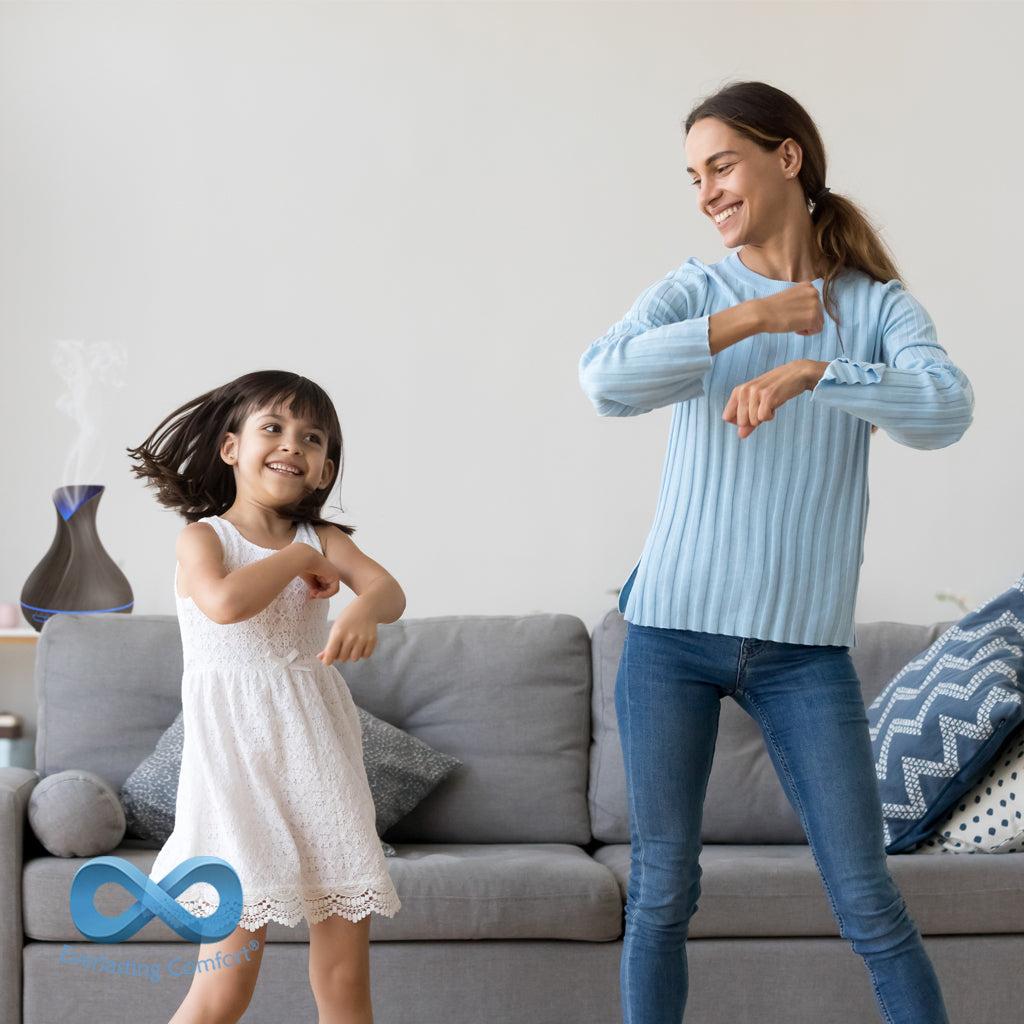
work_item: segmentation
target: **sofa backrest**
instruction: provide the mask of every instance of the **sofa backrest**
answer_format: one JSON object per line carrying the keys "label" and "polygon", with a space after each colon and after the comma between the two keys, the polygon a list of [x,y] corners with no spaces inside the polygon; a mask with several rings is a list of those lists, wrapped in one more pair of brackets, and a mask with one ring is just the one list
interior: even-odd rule
{"label": "sofa backrest", "polygon": [[[728,698],[721,701],[719,729],[704,807],[700,838],[707,843],[805,843],[807,837],[778,779],[758,724],[733,700]],[[614,700],[616,675],[627,625],[618,610],[612,610],[598,623],[593,636],[593,737],[589,794],[592,832],[603,843],[629,843],[630,836],[624,771]],[[912,658],[926,649],[956,620],[928,625],[881,622],[857,624],[857,644],[849,650],[861,684],[865,707],[871,703],[895,674]]]}
{"label": "sofa backrest", "polygon": [[[357,705],[464,763],[386,834],[393,842],[557,842],[584,844],[591,839],[587,795],[590,752],[591,638],[584,623],[572,615],[541,614],[520,616],[458,616],[402,620],[380,626],[374,656],[356,663],[337,663]],[[39,638],[35,673],[39,709],[35,767],[44,776],[66,769],[93,770],[117,788],[154,747],[181,707],[182,651],[176,615],[60,614],[47,620]]]}

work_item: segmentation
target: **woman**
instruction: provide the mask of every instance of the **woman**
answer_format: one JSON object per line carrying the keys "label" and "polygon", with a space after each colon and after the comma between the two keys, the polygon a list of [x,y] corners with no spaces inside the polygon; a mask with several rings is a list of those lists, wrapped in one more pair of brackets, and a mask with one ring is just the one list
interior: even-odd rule
{"label": "woman", "polygon": [[880,802],[860,684],[848,651],[856,641],[853,618],[868,506],[867,470],[870,434],[878,427],[909,448],[938,449],[958,441],[972,420],[974,397],[969,379],[947,358],[928,313],[906,290],[873,227],[852,202],[825,188],[825,153],[813,120],[791,96],[762,82],[731,84],[699,104],[685,120],[685,149],[699,213],[714,222],[726,246],[743,248],[710,265],[693,258],[642,293],[624,318],[585,351],[580,361],[580,383],[602,416],[631,416],[672,404],[673,416],[654,523],[618,603],[628,623],[614,697],[626,772],[632,845],[620,979],[624,1024],[679,1024],[688,994],[686,939],[700,890],[700,825],[723,695],[732,697],[759,723],[779,779],[801,820],[841,933],[864,960],[886,1024],[949,1024],[940,987],[922,940],[886,867]]}

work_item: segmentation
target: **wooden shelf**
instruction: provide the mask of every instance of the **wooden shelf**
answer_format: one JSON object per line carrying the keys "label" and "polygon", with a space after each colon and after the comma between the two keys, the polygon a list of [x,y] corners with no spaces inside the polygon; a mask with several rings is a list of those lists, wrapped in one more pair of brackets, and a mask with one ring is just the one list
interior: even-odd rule
{"label": "wooden shelf", "polygon": [[39,638],[39,633],[31,627],[22,627],[18,628],[0,628],[0,643],[29,643],[34,642]]}

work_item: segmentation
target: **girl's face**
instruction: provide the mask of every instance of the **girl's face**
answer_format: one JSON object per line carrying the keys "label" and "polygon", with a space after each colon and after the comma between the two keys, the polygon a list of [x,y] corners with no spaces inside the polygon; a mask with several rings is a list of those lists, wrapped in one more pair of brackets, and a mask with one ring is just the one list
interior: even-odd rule
{"label": "girl's face", "polygon": [[248,416],[239,434],[228,432],[221,448],[221,458],[235,468],[237,491],[244,484],[250,495],[272,506],[287,506],[301,500],[306,493],[327,486],[333,475],[335,465],[326,456],[328,434],[322,427],[304,420],[294,418],[284,402],[276,407],[262,409]]}

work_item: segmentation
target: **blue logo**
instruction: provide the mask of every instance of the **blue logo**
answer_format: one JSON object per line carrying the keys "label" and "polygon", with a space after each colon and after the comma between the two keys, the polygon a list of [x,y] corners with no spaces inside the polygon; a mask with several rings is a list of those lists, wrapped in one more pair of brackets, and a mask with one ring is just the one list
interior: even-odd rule
{"label": "blue logo", "polygon": [[[242,890],[238,875],[227,861],[213,856],[203,856],[187,859],[157,883],[125,859],[109,856],[95,857],[78,869],[71,884],[70,907],[74,924],[88,940],[113,944],[128,938],[147,924],[154,916],[158,916],[186,941],[201,943],[223,939],[234,931],[241,916]],[[175,897],[197,882],[210,883],[217,891],[220,903],[216,912],[207,917],[193,916],[178,903]],[[94,903],[95,893],[104,883],[115,882],[136,896],[137,901],[119,915],[109,916],[98,913]]]}

